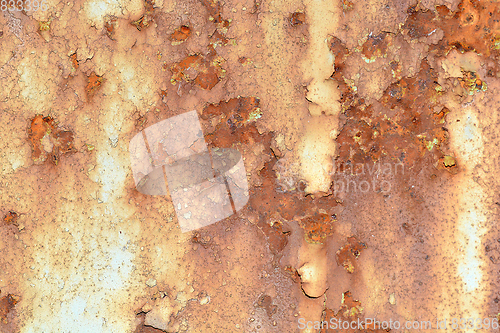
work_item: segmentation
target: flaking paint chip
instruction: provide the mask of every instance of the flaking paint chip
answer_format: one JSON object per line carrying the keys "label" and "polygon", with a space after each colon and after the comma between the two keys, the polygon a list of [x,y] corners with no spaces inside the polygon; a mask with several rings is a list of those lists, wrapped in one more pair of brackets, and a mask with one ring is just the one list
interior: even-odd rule
{"label": "flaking paint chip", "polygon": [[157,282],[155,279],[149,279],[146,281],[146,285],[151,288],[156,286]]}

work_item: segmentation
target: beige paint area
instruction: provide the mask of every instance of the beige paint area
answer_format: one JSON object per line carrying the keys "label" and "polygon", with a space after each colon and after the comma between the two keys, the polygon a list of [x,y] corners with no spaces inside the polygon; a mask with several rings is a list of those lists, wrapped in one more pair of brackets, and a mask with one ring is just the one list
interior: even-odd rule
{"label": "beige paint area", "polygon": [[307,84],[306,98],[309,102],[308,109],[311,117],[323,116],[307,123],[304,127],[302,145],[298,148],[301,164],[301,174],[307,183],[306,193],[327,192],[330,186],[333,167],[331,162],[336,150],[331,140],[337,136],[333,129],[338,127],[338,118],[341,108],[339,100],[340,94],[337,83],[330,77],[333,73],[335,55],[330,51],[328,43],[328,36],[334,33],[338,26],[338,20],[340,12],[338,3],[330,1],[313,1],[305,1],[306,13],[306,18],[309,23],[309,42],[307,54],[302,60],[301,65],[303,73],[303,79]]}

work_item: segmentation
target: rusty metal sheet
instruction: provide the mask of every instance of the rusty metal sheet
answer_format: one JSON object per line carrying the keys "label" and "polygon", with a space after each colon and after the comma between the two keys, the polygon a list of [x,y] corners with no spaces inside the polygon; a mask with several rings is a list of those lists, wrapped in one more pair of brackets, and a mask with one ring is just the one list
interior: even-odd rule
{"label": "rusty metal sheet", "polygon": [[500,315],[499,292],[500,235],[498,213],[500,69],[500,4],[492,0],[355,1],[171,0],[36,0],[1,1],[0,6],[0,219],[0,332],[143,333],[168,332],[347,332],[498,331]]}

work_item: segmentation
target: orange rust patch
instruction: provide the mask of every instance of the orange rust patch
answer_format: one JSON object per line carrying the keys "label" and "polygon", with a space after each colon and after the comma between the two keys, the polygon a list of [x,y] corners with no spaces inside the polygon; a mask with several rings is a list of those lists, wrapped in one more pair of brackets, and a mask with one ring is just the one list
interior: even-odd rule
{"label": "orange rust patch", "polygon": [[223,60],[222,58],[216,57],[214,53],[210,53],[208,57],[204,57],[203,55],[199,54],[190,55],[178,63],[171,66],[172,76],[171,83],[175,84],[182,80],[186,82],[194,82],[204,89],[209,90],[213,88],[220,80],[223,74],[220,64]]}
{"label": "orange rust patch", "polygon": [[205,6],[209,13],[209,20],[213,22],[216,28],[210,37],[209,51],[215,53],[215,46],[219,45],[225,46],[229,41],[225,36],[230,26],[230,21],[223,18],[222,15],[222,6],[220,2],[216,1],[200,0],[203,5]]}
{"label": "orange rust patch", "polygon": [[0,299],[0,319],[2,323],[7,324],[8,322],[7,316],[15,307],[18,301],[17,297],[11,294],[8,294]]}
{"label": "orange rust patch", "polygon": [[472,95],[476,92],[481,91],[486,89],[486,83],[482,81],[479,77],[476,72],[466,71],[462,70],[463,77],[459,78],[458,79],[458,80],[466,95]]}
{"label": "orange rust patch", "polygon": [[295,12],[291,14],[289,20],[291,25],[294,26],[301,25],[305,23],[305,18],[306,20],[305,13],[301,12]]}
{"label": "orange rust patch", "polygon": [[145,13],[144,14],[141,18],[130,23],[133,25],[140,31],[145,28],[149,27],[154,20],[154,15],[153,17],[154,10],[155,0],[144,0]]}
{"label": "orange rust patch", "polygon": [[333,234],[334,228],[334,220],[331,215],[323,213],[315,212],[312,216],[308,216],[304,218],[299,221],[299,225],[304,229],[305,233],[306,241],[313,243],[322,243],[327,236]]}
{"label": "orange rust patch", "polygon": [[354,299],[350,291],[347,291],[343,293],[343,294],[341,310],[344,317],[352,317],[362,313],[363,310],[359,301]]}
{"label": "orange rust patch", "polygon": [[202,88],[208,90],[212,89],[219,81],[220,79],[215,68],[214,67],[210,67],[205,71],[207,72],[200,72],[197,76],[194,81],[196,83]]}
{"label": "orange rust patch", "polygon": [[500,8],[496,1],[488,1],[464,0],[459,5],[456,13],[451,12],[446,6],[437,6],[435,12],[423,10],[418,10],[414,7],[410,8],[408,18],[403,29],[411,38],[418,38],[431,35],[438,28],[444,31],[445,38],[440,41],[436,49],[439,55],[444,55],[453,48],[457,48],[460,52],[469,51],[473,51],[488,56],[493,53],[498,57],[498,50],[496,42],[498,36],[500,36]]}
{"label": "orange rust patch", "polygon": [[342,0],[342,7],[344,11],[349,11],[353,9],[353,5],[354,5],[352,1],[348,0]]}
{"label": "orange rust patch", "polygon": [[343,70],[346,68],[344,63],[347,57],[350,53],[344,43],[338,38],[330,35],[328,41],[330,50],[334,54],[335,58],[334,63],[334,72],[331,77],[336,80],[339,85],[339,90],[341,94],[340,102],[341,102],[343,110],[347,109],[353,102],[354,98],[354,92],[352,88],[348,85],[344,77]]}
{"label": "orange rust patch", "polygon": [[49,128],[48,124],[44,121],[44,117],[41,115],[37,115],[32,119],[31,124],[29,129],[29,133],[28,137],[32,144],[33,148],[33,152],[32,156],[35,160],[39,158],[41,154],[41,146],[40,141],[47,132]]}
{"label": "orange rust patch", "polygon": [[94,95],[96,91],[102,84],[105,80],[102,76],[98,76],[95,72],[92,72],[88,77],[88,81],[87,85],[85,89],[87,93],[88,97]]}
{"label": "orange rust patch", "polygon": [[304,194],[303,189],[298,189],[288,192],[282,191],[278,185],[274,167],[277,159],[271,149],[272,133],[260,133],[256,125],[258,119],[261,115],[259,98],[254,97],[239,97],[213,104],[208,104],[202,111],[200,115],[204,129],[206,141],[210,147],[227,148],[234,147],[240,150],[244,156],[254,154],[254,150],[257,143],[264,145],[263,167],[257,171],[257,185],[250,187],[249,202],[246,209],[257,218],[256,224],[266,237],[271,253],[277,258],[287,244],[289,232],[283,229],[284,221],[297,220],[306,232],[306,239],[312,242],[320,242],[333,232],[333,223],[338,212],[337,203],[333,196],[313,198]]}
{"label": "orange rust patch", "polygon": [[[170,66],[172,72],[171,83],[176,85],[179,81],[194,82],[203,89],[210,90],[224,77],[225,70],[220,67],[225,60],[217,54],[216,49],[217,45],[226,45],[229,40],[225,37],[231,22],[222,18],[222,5],[217,1],[201,0],[201,3],[205,6],[209,13],[211,21],[215,24],[216,28],[214,32],[210,37],[210,41],[208,46],[208,53],[205,55],[198,53],[190,55],[179,62]],[[182,26],[171,35],[172,44],[179,44],[188,38],[191,32],[190,28],[186,26]]]}
{"label": "orange rust patch", "polygon": [[183,25],[178,28],[171,34],[170,39],[172,41],[172,45],[178,45],[182,43],[188,39],[191,35],[191,30],[188,26],[184,25]]}
{"label": "orange rust patch", "polygon": [[279,221],[273,221],[271,226],[269,223],[260,223],[259,225],[261,229],[266,236],[269,246],[271,253],[276,256],[284,249],[288,242],[288,233],[283,231],[283,224]]}
{"label": "orange rust patch", "polygon": [[[319,198],[313,198],[304,194],[303,190],[298,189],[290,192],[283,192],[277,183],[276,175],[273,169],[276,162],[276,160],[270,151],[271,160],[265,164],[264,168],[259,172],[261,184],[250,189],[250,197],[248,205],[248,209],[258,214],[259,218],[258,225],[266,235],[269,243],[270,249],[275,256],[285,247],[289,233],[283,231],[281,222],[275,223],[275,216],[278,216],[287,221],[291,221],[295,219],[299,220],[299,224],[305,231],[306,240],[313,242],[320,242],[333,233],[334,222],[338,211],[338,202],[331,196]],[[296,271],[293,267],[286,269],[291,275],[292,279],[300,280]],[[264,141],[267,147],[270,141],[270,137],[268,141]],[[271,226],[268,221],[273,221]]]}
{"label": "orange rust patch", "polygon": [[32,157],[35,163],[43,163],[49,156],[54,164],[57,165],[60,157],[60,155],[72,152],[74,151],[73,140],[74,142],[73,132],[65,130],[59,129],[55,123],[52,117],[48,116],[36,115],[31,121],[28,131],[28,138],[32,145]]}
{"label": "orange rust patch", "polygon": [[215,117],[219,117],[219,123],[214,131],[206,136],[207,141],[212,145],[218,147],[229,147],[236,143],[252,144],[261,140],[261,136],[256,128],[254,120],[260,113],[260,100],[255,97],[238,97],[226,101],[222,101],[217,104],[210,104],[206,106],[202,112],[201,118],[205,120]]}
{"label": "orange rust patch", "polygon": [[[445,89],[437,84],[437,72],[424,60],[421,64],[420,72],[412,78],[401,78],[401,66],[396,60],[390,63],[393,77],[400,80],[391,85],[385,92],[379,103],[372,105],[365,105],[363,100],[359,99],[342,73],[346,55],[348,51],[339,39],[332,37],[330,41],[330,48],[335,55],[335,73],[331,76],[336,79],[340,86],[342,108],[346,115],[345,123],[337,139],[339,150],[338,158],[340,171],[357,167],[365,163],[372,163],[386,156],[411,168],[417,161],[426,159],[437,168],[446,170],[454,174],[459,171],[456,166],[445,166],[443,149],[449,140],[447,130],[444,126],[446,114],[450,111],[440,106],[439,99]],[[456,13],[451,12],[444,6],[438,6],[435,11],[423,10],[415,6],[408,9],[409,14],[400,32],[414,39],[429,36],[441,28],[445,36],[436,44],[431,44],[429,51],[436,57],[444,57],[453,47],[461,52],[472,51],[485,56],[490,56],[497,64],[499,57],[500,9],[494,1],[479,2],[471,0],[465,0],[460,4]],[[382,33],[375,36],[369,36],[362,49],[363,56],[369,60],[385,53],[390,42],[388,34]],[[463,71],[463,78],[457,79],[467,96],[486,89],[486,83],[474,73]],[[490,67],[486,76],[495,76],[497,69]]]}
{"label": "orange rust patch", "polygon": [[74,69],[77,70],[79,66],[79,61],[77,59],[77,54],[75,53],[71,55],[70,58]]}
{"label": "orange rust patch", "polygon": [[366,244],[358,240],[355,236],[350,236],[352,237],[347,238],[347,244],[340,249],[336,252],[336,261],[339,266],[343,266],[345,270],[349,273],[353,273],[355,269],[356,264],[356,260],[359,256],[363,249],[367,248]]}
{"label": "orange rust patch", "polygon": [[441,110],[433,114],[433,119],[435,124],[443,124],[445,121],[445,116],[450,112],[448,108],[444,107]]}
{"label": "orange rust patch", "polygon": [[423,60],[419,73],[414,77],[402,79],[388,87],[378,105],[350,105],[346,112],[347,119],[337,139],[339,152],[338,156],[339,170],[343,171],[359,167],[365,163],[372,163],[379,160],[383,156],[387,156],[396,162],[404,163],[407,167],[412,167],[416,161],[428,155],[435,161],[444,154],[440,150],[447,142],[446,130],[442,124],[447,111],[437,118],[432,110],[439,108],[438,99],[440,92],[437,82],[437,73],[429,66],[427,62]]}
{"label": "orange rust patch", "polygon": [[13,211],[9,211],[5,216],[3,220],[6,225],[10,225],[11,224],[16,225],[19,218],[19,214],[18,213]]}
{"label": "orange rust patch", "polygon": [[373,60],[374,58],[383,56],[386,52],[390,42],[390,38],[387,33],[383,32],[374,36],[370,35],[367,40],[363,45],[362,50],[362,54],[366,59]]}
{"label": "orange rust patch", "polygon": [[248,121],[250,114],[259,110],[260,108],[260,99],[255,97],[240,97],[236,98],[232,98],[227,101],[222,101],[217,104],[210,104],[205,107],[201,115],[202,119],[208,119],[217,116],[223,116],[227,119],[228,118],[232,118],[236,115],[241,118],[238,127],[241,127],[244,121]]}
{"label": "orange rust patch", "polygon": [[116,27],[117,18],[114,16],[107,16],[105,19],[104,26],[105,32],[108,37],[113,40],[114,40],[114,38]]}
{"label": "orange rust patch", "polygon": [[297,192],[292,192],[286,193],[279,190],[279,187],[276,182],[276,176],[273,167],[276,162],[275,158],[269,162],[265,164],[264,168],[259,172],[263,184],[257,187],[251,188],[251,193],[249,201],[249,207],[253,210],[260,213],[264,218],[271,215],[272,213],[276,213],[286,220],[293,220],[297,212],[304,211],[309,201],[307,198],[301,198],[304,194]]}

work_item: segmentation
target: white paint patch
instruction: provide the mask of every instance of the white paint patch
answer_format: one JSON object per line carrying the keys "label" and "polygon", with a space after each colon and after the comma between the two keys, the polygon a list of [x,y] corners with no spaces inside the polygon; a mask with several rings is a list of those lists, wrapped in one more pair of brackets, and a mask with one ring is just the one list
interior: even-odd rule
{"label": "white paint patch", "polygon": [[[157,98],[157,92],[160,87],[160,82],[156,80],[158,74],[154,72],[155,66],[149,66],[147,61],[144,61],[144,52],[137,50],[130,50],[128,46],[127,48],[115,53],[112,60],[118,73],[117,84],[125,102],[133,103],[137,109],[146,109],[150,107]],[[123,100],[114,105],[123,104]],[[131,66],[131,63],[139,64],[136,66]]]}
{"label": "white paint patch", "polygon": [[315,23],[309,25],[309,35],[310,33],[308,54],[303,60],[302,65],[304,76],[304,81],[309,83],[307,98],[313,103],[309,106],[309,110],[312,115],[319,115],[323,112],[327,115],[337,115],[340,111],[340,104],[338,100],[340,95],[336,82],[330,78],[334,70],[334,57],[329,48],[327,37],[335,32],[338,22],[337,11],[338,13],[338,5],[335,1],[319,0],[305,1],[307,21]]}
{"label": "white paint patch", "polygon": [[124,186],[128,172],[128,165],[124,163],[125,159],[128,163],[128,153],[124,145],[120,144],[120,139],[122,119],[126,113],[118,108],[119,102],[115,103],[111,102],[109,107],[103,118],[103,137],[106,137],[107,139],[102,138],[96,148],[96,168],[89,173],[89,175],[93,181],[101,185],[100,190],[99,201],[103,203],[108,203],[112,197],[119,197],[123,194]]}
{"label": "white paint patch", "polygon": [[458,122],[451,126],[452,145],[459,158],[459,165],[461,172],[456,178],[456,187],[461,193],[458,203],[459,210],[456,225],[457,230],[456,234],[457,250],[456,257],[458,258],[457,273],[463,283],[463,293],[461,299],[461,317],[481,317],[480,310],[477,306],[485,296],[483,288],[483,268],[484,264],[481,251],[483,249],[482,240],[487,231],[485,224],[486,219],[484,203],[486,196],[484,191],[479,184],[474,181],[472,173],[476,166],[481,163],[483,156],[483,142],[481,134],[477,127],[478,121],[475,113],[468,108],[464,113],[465,122]]}
{"label": "white paint patch", "polygon": [[462,70],[476,72],[480,69],[481,65],[481,61],[479,56],[472,52],[461,53],[456,50],[452,50],[445,59],[441,60],[441,67],[446,71],[446,77],[463,77]]}
{"label": "white paint patch", "polygon": [[85,15],[90,22],[99,29],[103,29],[104,17],[107,15],[111,15],[119,17],[123,17],[124,8],[126,8],[128,4],[120,4],[125,1],[113,0],[95,0],[91,1],[87,1],[84,6]]}
{"label": "white paint patch", "polygon": [[470,116],[468,116],[466,122],[466,124],[464,128],[464,135],[465,139],[469,141],[474,139],[476,135],[476,130],[475,125],[472,121],[472,117]]}
{"label": "white paint patch", "polygon": [[[96,212],[96,219],[74,218],[71,214],[82,215],[72,210],[67,211],[74,220],[66,222],[61,221],[59,241],[55,242],[50,232],[37,234],[36,244],[42,249],[51,249],[51,251],[36,251],[33,255],[32,276],[28,278],[28,287],[33,296],[28,297],[32,313],[22,329],[22,333],[56,332],[81,333],[93,332],[114,333],[126,332],[131,323],[123,319],[109,316],[110,310],[115,307],[115,303],[108,300],[120,300],[119,296],[130,286],[130,279],[133,272],[133,251],[129,247],[131,240],[130,232],[119,231],[114,221],[105,221],[107,216]],[[100,214],[101,220],[97,219]]]}
{"label": "white paint patch", "polygon": [[98,172],[98,179],[95,180],[101,184],[100,193],[100,200],[104,203],[109,202],[110,198],[121,193],[127,174],[123,166],[112,156],[113,152],[104,150],[97,153]]}
{"label": "white paint patch", "polygon": [[26,108],[30,108],[39,112],[44,112],[52,107],[52,101],[54,97],[51,93],[50,88],[53,84],[58,82],[58,74],[55,67],[50,64],[49,57],[49,53],[44,49],[37,50],[25,50],[26,55],[18,66],[17,70],[20,77],[18,83],[20,90],[20,95],[22,98]]}
{"label": "white paint patch", "polygon": [[482,190],[477,184],[474,188],[468,187],[468,194],[466,199],[463,203],[465,207],[466,212],[460,216],[458,223],[458,229],[460,233],[458,240],[460,243],[460,247],[464,249],[464,253],[458,266],[458,272],[464,282],[464,288],[467,293],[472,293],[479,289],[482,281],[482,275],[481,266],[482,262],[478,249],[482,248],[480,239],[484,236],[486,229],[480,226],[486,221],[485,216],[481,215],[478,211],[474,210],[475,205],[467,204],[467,202],[473,202],[483,199]]}
{"label": "white paint patch", "polygon": [[298,146],[299,157],[301,165],[302,175],[307,184],[305,191],[311,193],[320,191],[324,192],[328,192],[331,184],[331,176],[334,172],[333,167],[332,157],[335,151],[335,143],[333,139],[336,133],[333,129],[336,124],[331,117],[313,117],[305,127],[302,139],[302,143]]}
{"label": "white paint patch", "polygon": [[338,126],[338,118],[341,108],[339,100],[340,94],[336,81],[330,78],[334,70],[334,56],[329,49],[328,36],[334,33],[338,23],[339,10],[336,2],[324,0],[310,0],[304,2],[307,21],[315,23],[309,25],[309,47],[307,56],[302,60],[303,80],[308,83],[308,92],[306,97],[309,101],[309,112],[313,119],[304,128],[298,154],[302,176],[308,184],[305,190],[307,193],[322,192],[328,192],[331,182],[331,175],[333,171],[332,157],[335,151],[335,145],[333,137]]}
{"label": "white paint patch", "polygon": [[6,157],[10,164],[12,169],[12,172],[14,172],[19,168],[24,166],[26,158],[26,156],[29,156],[30,152],[29,150],[22,146],[19,146],[15,147],[11,147],[15,149],[6,153]]}

